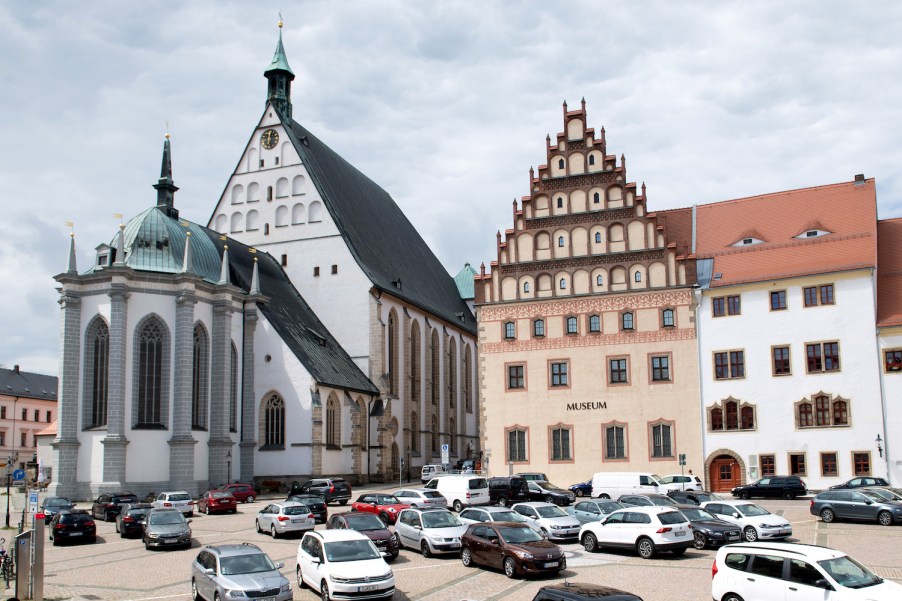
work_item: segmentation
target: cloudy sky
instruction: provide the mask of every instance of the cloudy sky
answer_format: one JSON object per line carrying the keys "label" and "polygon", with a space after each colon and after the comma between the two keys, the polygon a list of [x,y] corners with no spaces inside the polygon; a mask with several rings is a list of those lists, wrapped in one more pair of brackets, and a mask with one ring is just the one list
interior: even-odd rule
{"label": "cloudy sky", "polygon": [[493,259],[496,230],[511,227],[511,201],[527,193],[528,168],[545,162],[544,137],[562,130],[561,102],[575,108],[585,96],[591,128],[607,127],[608,152],[627,155],[629,180],[647,183],[650,209],[661,209],[849,180],[858,172],[876,178],[880,218],[902,217],[902,2],[792,2],[461,1],[366,0],[123,2],[0,2],[0,186],[4,216],[0,221],[0,276],[8,291],[0,301],[0,365],[57,374],[59,313],[53,276],[66,268],[68,221],[74,221],[80,268],[90,265],[94,246],[112,239],[120,212],[128,218],[153,204],[165,124],[172,133],[177,205],[184,217],[205,225],[264,107],[266,69],[276,45],[278,10],[285,16],[284,43],[294,73],[294,117],[390,192],[450,272]]}

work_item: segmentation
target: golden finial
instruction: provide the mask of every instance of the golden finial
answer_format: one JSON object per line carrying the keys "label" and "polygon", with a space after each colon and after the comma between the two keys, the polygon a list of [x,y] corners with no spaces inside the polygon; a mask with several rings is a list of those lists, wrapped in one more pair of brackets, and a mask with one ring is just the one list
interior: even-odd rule
{"label": "golden finial", "polygon": [[182,220],[180,223],[180,225],[187,228],[190,227],[190,223],[186,220]]}
{"label": "golden finial", "polygon": [[186,236],[189,237],[193,234],[189,231],[187,233],[186,231]]}
{"label": "golden finial", "polygon": [[166,132],[164,135],[164,136],[167,140],[170,139],[169,127],[168,120],[166,122]]}
{"label": "golden finial", "polygon": [[170,132],[169,134],[168,132],[164,134],[164,136],[166,139],[170,139]]}
{"label": "golden finial", "polygon": [[227,245],[223,245],[223,249],[226,250],[228,250],[228,245],[226,244]]}
{"label": "golden finial", "polygon": [[223,241],[227,240],[227,236],[223,235],[221,235],[220,234],[219,239]]}
{"label": "golden finial", "polygon": [[279,10],[279,17],[278,26],[280,29],[283,28],[283,22],[281,13]]}
{"label": "golden finial", "polygon": [[249,247],[249,252],[252,254],[256,254],[257,250],[256,248],[251,247],[250,249]]}
{"label": "golden finial", "polygon": [[254,263],[257,263],[258,262],[258,258],[256,257],[254,257]]}

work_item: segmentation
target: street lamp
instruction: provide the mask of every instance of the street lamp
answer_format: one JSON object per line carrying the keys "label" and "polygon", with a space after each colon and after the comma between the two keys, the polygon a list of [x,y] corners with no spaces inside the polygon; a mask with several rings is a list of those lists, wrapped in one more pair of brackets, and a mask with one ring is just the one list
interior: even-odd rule
{"label": "street lamp", "polygon": [[231,461],[232,457],[231,450],[229,449],[226,456],[227,462],[227,484],[231,482]]}
{"label": "street lamp", "polygon": [[878,434],[875,441],[879,455],[882,459],[883,455],[883,445],[882,447],[883,440],[880,435],[879,432]]}

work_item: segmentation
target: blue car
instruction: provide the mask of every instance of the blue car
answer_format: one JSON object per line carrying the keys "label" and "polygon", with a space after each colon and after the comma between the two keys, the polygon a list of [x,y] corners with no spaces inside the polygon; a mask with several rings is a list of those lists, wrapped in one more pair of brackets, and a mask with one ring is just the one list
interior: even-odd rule
{"label": "blue car", "polygon": [[591,497],[592,487],[592,483],[591,479],[587,481],[571,485],[568,489],[572,492],[578,497]]}

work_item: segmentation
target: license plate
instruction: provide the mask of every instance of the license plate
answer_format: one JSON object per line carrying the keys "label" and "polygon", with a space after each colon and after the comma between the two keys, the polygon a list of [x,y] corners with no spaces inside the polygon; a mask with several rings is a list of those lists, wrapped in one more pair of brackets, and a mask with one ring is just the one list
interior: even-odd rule
{"label": "license plate", "polygon": [[275,601],[275,597],[265,597],[267,598],[262,598],[257,601]]}
{"label": "license plate", "polygon": [[683,531],[676,531],[675,534],[675,536],[680,537],[685,536],[687,532]]}
{"label": "license plate", "polygon": [[376,585],[367,585],[363,586],[359,586],[358,588],[358,592],[367,592],[377,590],[378,586]]}
{"label": "license plate", "polygon": [[175,544],[177,541],[177,539],[164,539],[164,544]]}
{"label": "license plate", "polygon": [[303,521],[300,519],[293,519],[292,518],[291,523],[300,523]]}
{"label": "license plate", "polygon": [[547,562],[543,564],[543,567],[548,568],[558,567],[559,563],[560,562]]}
{"label": "license plate", "polygon": [[84,534],[81,532],[73,532],[68,534],[70,534],[70,536],[81,536]]}
{"label": "license plate", "polygon": [[739,540],[741,538],[737,535],[733,535],[731,536],[727,536],[726,539],[731,541],[735,540]]}

